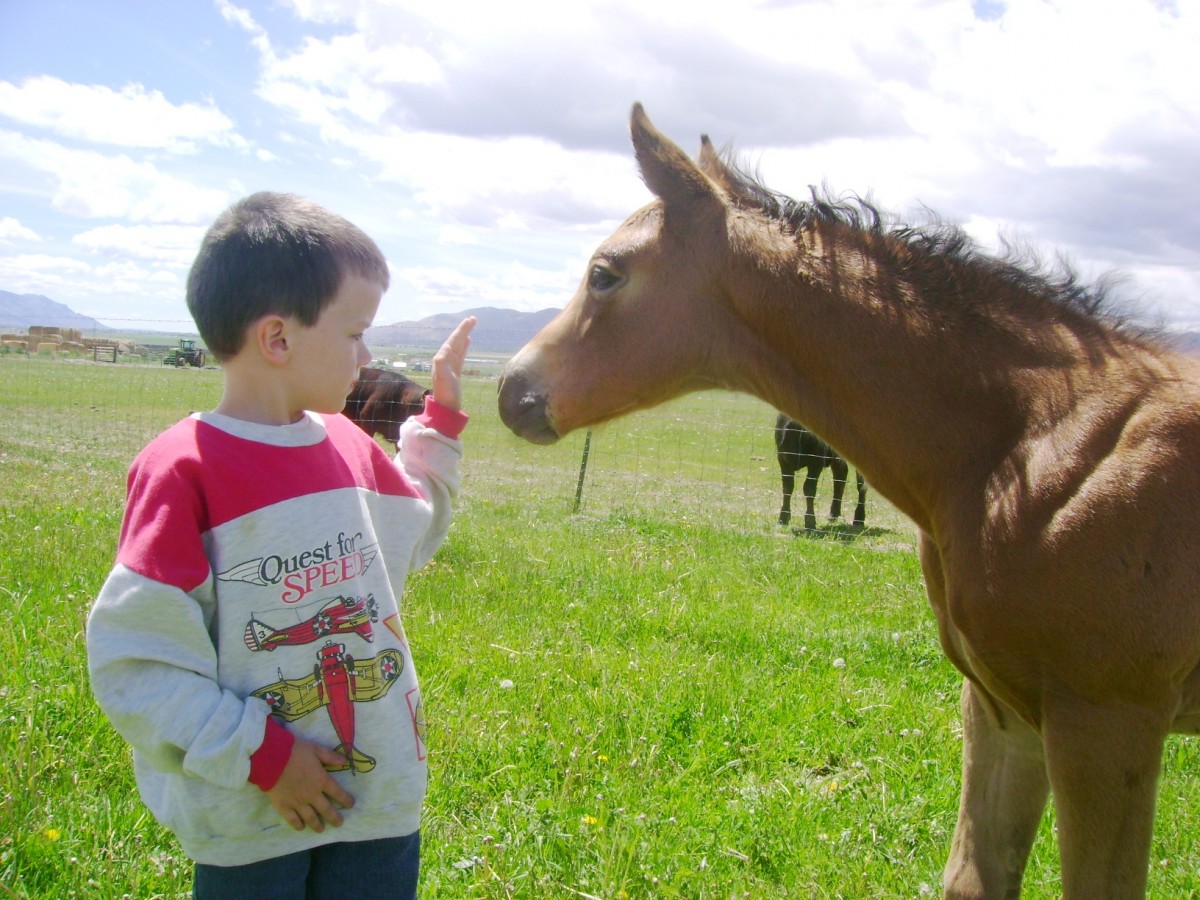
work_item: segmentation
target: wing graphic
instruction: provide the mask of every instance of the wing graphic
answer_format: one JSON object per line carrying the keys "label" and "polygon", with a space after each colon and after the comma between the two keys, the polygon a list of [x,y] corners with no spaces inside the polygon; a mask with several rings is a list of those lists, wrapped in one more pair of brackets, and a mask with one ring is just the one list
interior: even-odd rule
{"label": "wing graphic", "polygon": [[[296,679],[285,679],[280,671],[278,681],[251,692],[251,696],[265,700],[273,713],[286,721],[295,721],[330,703],[330,693],[322,682],[322,675],[318,668],[313,675]],[[388,649],[371,658],[353,661],[345,671],[350,678],[347,692],[349,701],[356,703],[372,701],[384,696],[402,672],[404,665],[403,655],[398,650]]]}
{"label": "wing graphic", "polygon": [[260,570],[263,561],[262,557],[244,562],[216,575],[216,579],[222,581],[240,581],[259,586],[264,586],[269,583],[262,578]]}
{"label": "wing graphic", "polygon": [[396,650],[385,650],[376,656],[365,660],[356,660],[354,666],[355,686],[351,693],[352,701],[357,702],[367,702],[375,700],[385,695],[403,670],[404,663],[402,654]]}
{"label": "wing graphic", "polygon": [[270,708],[272,713],[289,722],[303,717],[324,705],[328,702],[328,695],[323,695],[319,687],[319,678],[316,674],[297,679],[285,679],[280,671],[280,680],[255,691],[250,695],[264,700]]}

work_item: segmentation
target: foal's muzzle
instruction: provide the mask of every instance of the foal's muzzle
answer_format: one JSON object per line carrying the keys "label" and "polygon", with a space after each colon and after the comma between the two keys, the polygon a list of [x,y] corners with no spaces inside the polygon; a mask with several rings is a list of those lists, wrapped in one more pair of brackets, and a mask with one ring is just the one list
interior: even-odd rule
{"label": "foal's muzzle", "polygon": [[535,389],[523,369],[507,367],[501,375],[498,390],[498,404],[501,421],[517,435],[535,444],[552,444],[561,437],[550,423],[547,397]]}

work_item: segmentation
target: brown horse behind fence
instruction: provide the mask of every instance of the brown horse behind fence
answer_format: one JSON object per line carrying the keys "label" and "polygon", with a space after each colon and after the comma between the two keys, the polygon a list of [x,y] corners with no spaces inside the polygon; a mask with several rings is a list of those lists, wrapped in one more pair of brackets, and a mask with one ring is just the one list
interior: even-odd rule
{"label": "brown horse behind fence", "polygon": [[963,785],[958,821],[943,878],[951,897],[1015,897],[1048,796],[1054,796],[1065,897],[1135,897],[1144,894],[1162,750],[1168,732],[1200,732],[1200,363],[1104,316],[1101,292],[1042,272],[1032,262],[984,255],[956,228],[885,227],[871,205],[823,198],[798,203],[764,189],[720,157],[705,137],[695,164],[634,106],[631,135],[643,178],[657,199],[633,215],[599,247],[572,302],[507,365],[498,393],[501,416],[515,432],[538,443],[693,390],[717,386],[751,393],[816,429],[921,529],[920,559],[945,654],[963,672]]}
{"label": "brown horse behind fence", "polygon": [[360,370],[359,377],[348,396],[343,413],[369,435],[380,434],[393,443],[398,443],[400,426],[406,419],[423,411],[425,396],[432,392],[398,372],[371,367],[365,367]]}

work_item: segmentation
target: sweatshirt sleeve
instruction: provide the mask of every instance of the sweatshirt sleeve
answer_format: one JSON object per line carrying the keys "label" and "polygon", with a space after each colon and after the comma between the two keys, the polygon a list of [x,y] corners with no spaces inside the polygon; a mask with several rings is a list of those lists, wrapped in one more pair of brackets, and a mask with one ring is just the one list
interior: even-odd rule
{"label": "sweatshirt sleeve", "polygon": [[104,584],[89,615],[86,638],[91,687],[99,705],[114,726],[148,764],[163,771],[188,773],[225,787],[244,786],[250,774],[251,757],[263,743],[269,709],[260,699],[243,699],[218,684],[217,652],[210,630],[215,614],[214,581],[206,560],[203,543],[204,507],[186,472],[145,452],[130,469],[128,500],[116,565]]}
{"label": "sweatshirt sleeve", "polygon": [[165,772],[187,773],[230,789],[244,785],[251,775],[251,757],[263,745],[269,709],[261,700],[243,700],[217,683],[217,654],[205,624],[201,604],[184,590],[152,580],[119,563],[108,577],[89,616],[86,638],[91,686],[98,703],[115,728],[150,765]]}
{"label": "sweatshirt sleeve", "polygon": [[464,413],[448,409],[427,396],[423,413],[405,421],[401,428],[397,463],[431,506],[433,517],[425,538],[414,547],[411,569],[419,568],[431,559],[449,531],[453,502],[459,491],[459,464],[464,449],[459,437],[469,419]]}

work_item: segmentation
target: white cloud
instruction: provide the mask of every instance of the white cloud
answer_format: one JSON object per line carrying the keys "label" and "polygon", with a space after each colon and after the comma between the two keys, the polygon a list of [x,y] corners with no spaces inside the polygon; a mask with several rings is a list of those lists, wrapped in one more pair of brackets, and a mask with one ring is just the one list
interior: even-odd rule
{"label": "white cloud", "polygon": [[42,240],[36,232],[20,223],[16,218],[7,217],[0,217],[0,243],[10,243],[17,240],[34,242]]}
{"label": "white cloud", "polygon": [[49,254],[20,254],[13,256],[0,256],[0,282],[7,290],[17,293],[33,293],[51,296],[62,303],[66,294],[76,295],[75,285],[91,274],[93,268],[88,263],[74,258]]}
{"label": "white cloud", "polygon": [[[96,264],[69,256],[49,254],[24,254],[13,256],[0,256],[0,282],[7,291],[46,295],[82,314],[97,316],[113,322],[121,321],[139,327],[148,320],[169,321],[179,326],[190,327],[191,323],[183,303],[183,282],[181,276],[130,260],[118,259]],[[123,298],[118,312],[105,304],[105,299],[114,294]]]}
{"label": "white cloud", "polygon": [[27,78],[18,85],[0,81],[0,114],[24,125],[47,129],[62,137],[115,146],[159,149],[183,153],[194,152],[202,145],[244,146],[246,142],[234,130],[234,123],[210,102],[171,104],[159,90],[147,90],[142,84],[127,84],[116,90],[104,85],[72,84],[50,75]]}
{"label": "white cloud", "polygon": [[456,268],[416,266],[400,268],[393,273],[398,280],[411,287],[416,302],[457,310],[470,308],[489,307],[534,311],[563,305],[575,291],[583,265],[572,260],[570,264],[556,271],[538,269],[516,261],[483,276],[470,275]]}
{"label": "white cloud", "polygon": [[72,243],[100,255],[112,256],[185,268],[190,266],[198,249],[205,230],[203,226],[157,225],[128,226],[119,225],[108,225],[86,231],[72,237]]}
{"label": "white cloud", "polygon": [[[452,224],[443,226],[439,231],[439,241],[444,244],[451,245],[477,245],[481,242],[478,234],[471,229]],[[4,224],[0,221],[0,235]]]}
{"label": "white cloud", "polygon": [[6,158],[38,173],[52,184],[52,205],[60,211],[75,217],[123,217],[134,221],[190,223],[208,221],[227,204],[227,192],[201,187],[164,173],[153,163],[135,160],[124,154],[111,156],[88,150],[75,150],[49,140],[33,138],[12,131],[0,131],[0,158]]}
{"label": "white cloud", "polygon": [[1193,75],[1195,48],[1200,40],[1200,18],[1171,12],[1170,8],[1125,0],[1111,4],[1101,16],[1087,0],[1065,0],[1052,4],[1031,0],[1011,0],[1000,21],[982,23],[936,39],[940,52],[932,61],[926,102],[935,99],[931,125],[989,138],[992,143],[1053,166],[1106,166],[1119,170],[1146,164],[1146,158],[1134,151],[1122,134],[1181,131],[1196,138],[1200,90]]}

